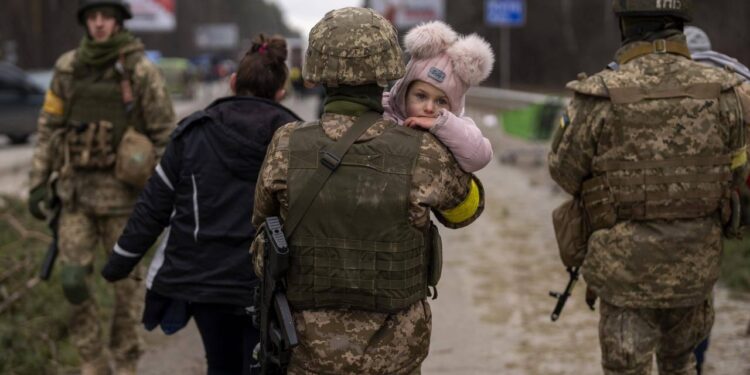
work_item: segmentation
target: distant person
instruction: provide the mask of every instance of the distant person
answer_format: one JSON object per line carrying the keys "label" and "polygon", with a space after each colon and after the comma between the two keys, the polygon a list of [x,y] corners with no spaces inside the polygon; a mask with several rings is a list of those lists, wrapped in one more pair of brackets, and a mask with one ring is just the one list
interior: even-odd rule
{"label": "distant person", "polygon": [[162,152],[174,127],[174,114],[172,104],[159,69],[145,56],[144,45],[125,28],[123,22],[132,17],[129,5],[122,0],[81,0],[76,17],[87,32],[77,49],[64,54],[56,61],[52,80],[39,117],[37,144],[34,153],[30,177],[29,209],[34,216],[41,219],[50,214],[46,197],[57,195],[62,202],[59,220],[59,273],[65,297],[71,303],[72,311],[69,327],[70,338],[80,357],[82,374],[110,374],[109,355],[113,357],[117,375],[135,374],[137,362],[143,350],[138,325],[141,301],[138,282],[134,277],[114,284],[113,318],[109,335],[104,333],[102,327],[104,321],[92,289],[92,271],[99,246],[110,249],[121,232],[143,185],[153,170],[155,161]]}
{"label": "distant person", "polygon": [[489,140],[482,135],[481,131],[470,117],[464,116],[466,91],[472,86],[476,85],[488,77],[494,64],[494,56],[488,42],[474,34],[461,38],[447,25],[438,20],[415,27],[405,35],[405,46],[411,57],[404,77],[396,82],[389,92],[383,94],[384,117],[407,127],[427,130],[447,146],[465,172],[475,172],[487,165],[492,159],[493,152]]}
{"label": "distant person", "polygon": [[[717,67],[727,69],[737,74],[744,80],[750,80],[750,70],[744,65],[737,60],[724,54],[712,50],[711,42],[707,34],[700,28],[693,26],[686,26],[684,30],[689,50],[693,59],[698,62]],[[702,370],[705,360],[706,352],[709,346],[709,336],[695,349],[696,363],[698,375],[702,375]],[[742,187],[740,191],[744,201],[748,200],[748,192],[746,188]],[[747,215],[747,204],[743,204],[744,215]]]}
{"label": "distant person", "polygon": [[581,267],[588,288],[600,298],[599,337],[604,375],[651,375],[655,357],[659,375],[688,375],[696,373],[694,350],[709,334],[714,321],[712,289],[719,277],[724,238],[736,236],[740,229],[737,189],[744,184],[743,177],[747,167],[747,130],[750,110],[748,87],[736,74],[692,61],[682,28],[692,19],[693,1],[612,1],[619,24],[622,44],[615,55],[618,66],[567,84],[574,94],[553,141],[548,160],[551,177],[573,198],[555,212],[568,207],[569,214],[582,220],[556,221],[557,237],[573,245],[560,250],[567,267]]}
{"label": "distant person", "polygon": [[[284,280],[300,345],[293,348],[287,374],[293,375],[330,374],[403,375],[418,374],[429,350],[432,316],[428,300],[429,288],[438,282],[440,263],[437,230],[430,222],[432,215],[450,228],[459,228],[471,224],[481,213],[484,206],[483,190],[475,176],[462,170],[446,148],[430,133],[405,127],[383,118],[382,94],[388,82],[404,75],[403,59],[395,28],[372,9],[351,7],[331,11],[312,28],[303,73],[305,81],[325,86],[327,100],[322,118],[313,122],[288,124],[279,129],[274,136],[258,180],[253,217],[253,224],[264,225],[266,217],[277,216],[282,220],[290,251],[290,267]],[[262,232],[253,243],[257,271],[261,274],[263,236]],[[317,177],[330,174],[321,186]]]}
{"label": "distant person", "polygon": [[147,280],[148,292],[143,320],[148,330],[160,324],[165,331],[171,333],[183,327],[192,315],[200,332],[205,349],[209,375],[236,374],[256,374],[258,369],[251,370],[251,354],[259,339],[259,334],[246,310],[254,304],[253,291],[258,282],[248,250],[255,233],[251,220],[256,180],[271,137],[281,125],[301,119],[278,102],[284,97],[288,72],[285,62],[287,56],[286,41],[280,37],[267,37],[262,34],[254,39],[250,49],[241,60],[238,71],[230,77],[230,87],[235,96],[219,99],[202,111],[197,112],[181,121],[154,175],[148,182],[102,273],[108,281],[117,281],[127,277],[166,227],[166,236],[152,261]]}

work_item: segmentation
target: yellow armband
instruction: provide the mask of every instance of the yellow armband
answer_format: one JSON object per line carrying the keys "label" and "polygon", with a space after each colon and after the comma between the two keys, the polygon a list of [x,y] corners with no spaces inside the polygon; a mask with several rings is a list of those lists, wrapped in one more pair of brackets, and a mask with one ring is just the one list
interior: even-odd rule
{"label": "yellow armband", "polygon": [[480,189],[474,178],[472,178],[470,184],[469,192],[464,200],[457,206],[451,209],[439,212],[445,220],[451,223],[458,224],[471,219],[478,211],[480,203]]}
{"label": "yellow armband", "polygon": [[43,106],[43,111],[51,115],[58,116],[62,116],[64,111],[64,103],[62,99],[55,94],[51,90],[48,90],[45,96],[45,100]]}
{"label": "yellow armband", "polygon": [[743,166],[748,163],[747,162],[747,146],[744,146],[735,152],[732,159],[731,168],[733,170]]}

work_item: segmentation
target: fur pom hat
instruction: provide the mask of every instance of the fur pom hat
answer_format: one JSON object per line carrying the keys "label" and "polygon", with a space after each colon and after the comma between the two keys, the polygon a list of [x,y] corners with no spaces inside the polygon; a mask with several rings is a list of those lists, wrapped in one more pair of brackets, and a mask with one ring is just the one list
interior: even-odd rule
{"label": "fur pom hat", "polygon": [[491,72],[495,61],[494,55],[490,46],[483,38],[475,34],[460,36],[448,25],[440,21],[433,21],[415,27],[407,33],[404,40],[405,48],[411,55],[411,59],[406,68],[405,76],[395,84],[390,93],[389,104],[397,118],[401,121],[407,117],[405,111],[406,107],[405,102],[406,92],[410,84],[415,80],[423,81],[437,87],[445,93],[450,103],[451,112],[458,116],[463,116],[465,101],[465,94],[471,86],[478,84],[487,78]]}

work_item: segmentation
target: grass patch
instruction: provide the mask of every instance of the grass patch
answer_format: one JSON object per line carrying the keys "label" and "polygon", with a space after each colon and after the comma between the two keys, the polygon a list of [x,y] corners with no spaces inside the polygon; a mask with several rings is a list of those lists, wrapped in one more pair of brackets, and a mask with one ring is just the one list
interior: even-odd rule
{"label": "grass patch", "polygon": [[[26,202],[14,198],[0,197],[0,307],[16,294],[24,295],[0,313],[0,374],[62,374],[74,372],[80,364],[75,348],[70,344],[67,324],[70,318],[70,308],[63,296],[59,278],[59,265],[56,265],[50,281],[34,283],[51,238],[45,223],[34,219],[27,213]],[[94,277],[94,290],[101,311],[104,315],[103,327],[107,327],[112,308],[112,292],[101,277]],[[105,259],[100,250],[97,254],[97,273]]]}
{"label": "grass patch", "polygon": [[746,232],[742,240],[725,241],[724,253],[724,257],[722,261],[722,270],[721,281],[732,290],[744,292],[750,292],[750,233]]}

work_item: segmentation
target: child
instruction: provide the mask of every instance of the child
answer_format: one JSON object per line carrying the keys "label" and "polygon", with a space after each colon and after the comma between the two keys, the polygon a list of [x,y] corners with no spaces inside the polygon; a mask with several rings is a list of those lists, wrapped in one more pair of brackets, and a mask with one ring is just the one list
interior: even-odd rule
{"label": "child", "polygon": [[489,140],[482,135],[480,130],[471,118],[464,116],[465,94],[470,87],[479,83],[488,77],[494,63],[494,55],[488,43],[480,37],[474,34],[460,38],[445,22],[433,21],[416,27],[408,32],[405,38],[405,48],[411,55],[411,59],[406,68],[406,75],[396,82],[390,91],[383,95],[384,117],[405,126],[428,130],[447,146],[456,159],[461,168],[467,172],[474,172],[486,166],[492,158],[493,152]]}

